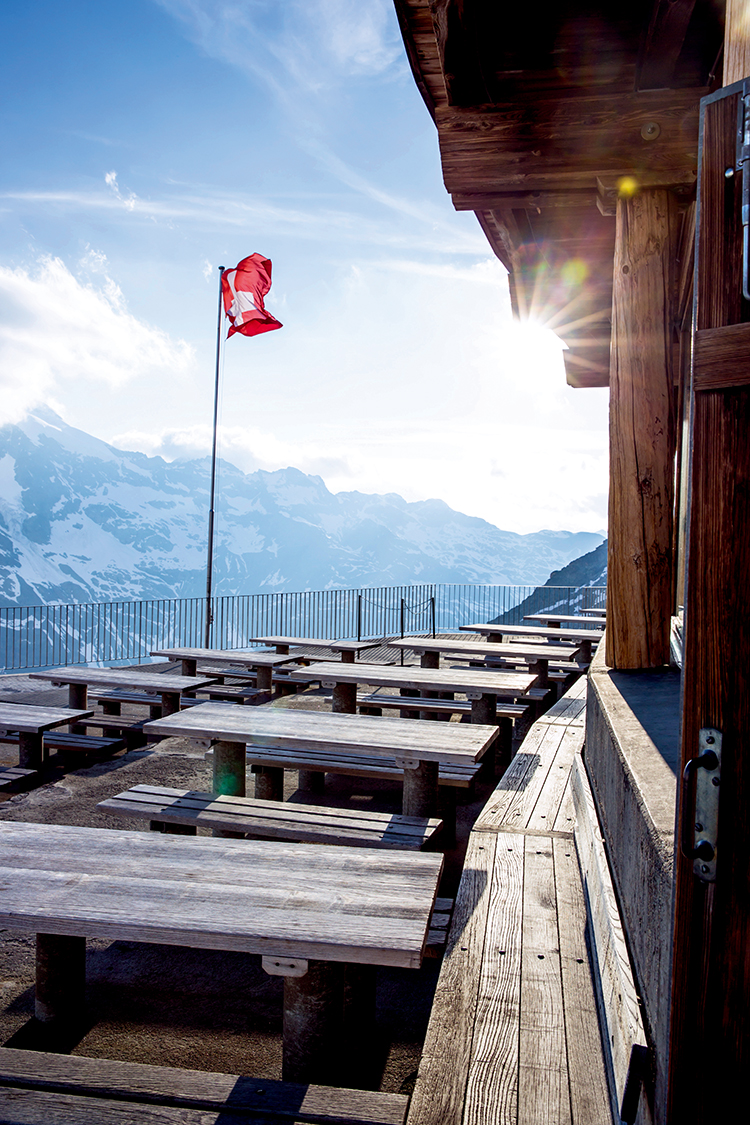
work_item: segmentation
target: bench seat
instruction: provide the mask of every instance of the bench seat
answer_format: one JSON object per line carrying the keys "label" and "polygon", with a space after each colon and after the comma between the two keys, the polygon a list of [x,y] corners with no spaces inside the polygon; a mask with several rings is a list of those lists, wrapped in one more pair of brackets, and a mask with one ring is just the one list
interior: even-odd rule
{"label": "bench seat", "polygon": [[[330,772],[359,777],[398,781],[403,781],[403,769],[396,766],[395,757],[369,757],[328,751],[302,750],[279,750],[258,746],[246,746],[247,761],[253,766],[319,772]],[[470,788],[483,764],[479,761],[468,765],[439,764],[439,785],[462,788]],[[212,750],[207,755],[212,757]]]}
{"label": "bench seat", "polygon": [[26,769],[14,766],[0,766],[0,793],[16,793],[30,787],[34,784],[35,779],[39,777],[38,771]]}
{"label": "bench seat", "polygon": [[[395,695],[388,695],[375,693],[357,695],[357,703],[358,707],[395,709],[402,710],[429,711],[446,714],[471,714],[471,702],[464,700],[433,699],[425,697],[414,697]],[[499,718],[519,718],[526,713],[527,707],[521,704],[513,704],[497,703],[497,714]]]}
{"label": "bench seat", "polygon": [[441,820],[408,817],[357,809],[342,809],[251,798],[234,797],[148,785],[137,785],[96,805],[101,810],[158,824],[173,824],[236,832],[256,838],[285,839],[308,843],[331,844],[378,848],[420,849],[426,847],[441,829]]}
{"label": "bench seat", "polygon": [[[45,751],[50,748],[66,751],[88,753],[108,753],[112,754],[126,749],[126,742],[124,738],[117,738],[101,737],[70,733],[53,730],[44,732],[43,741]],[[19,738],[18,732],[8,732],[4,735],[0,735],[0,743],[17,743]]]}
{"label": "bench seat", "polygon": [[252,1122],[274,1125],[321,1123],[328,1125],[403,1125],[409,1098],[400,1094],[299,1084],[250,1077],[0,1047],[0,1120],[43,1125],[64,1121],[68,1125],[200,1125],[248,1125]]}

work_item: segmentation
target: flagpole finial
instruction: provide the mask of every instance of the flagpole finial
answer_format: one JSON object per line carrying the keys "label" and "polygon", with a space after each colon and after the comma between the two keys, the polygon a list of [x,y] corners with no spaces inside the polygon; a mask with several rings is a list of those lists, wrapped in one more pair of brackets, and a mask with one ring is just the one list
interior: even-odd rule
{"label": "flagpole finial", "polygon": [[226,269],[225,268],[222,264],[221,266],[218,266],[218,270],[221,272],[222,272]]}

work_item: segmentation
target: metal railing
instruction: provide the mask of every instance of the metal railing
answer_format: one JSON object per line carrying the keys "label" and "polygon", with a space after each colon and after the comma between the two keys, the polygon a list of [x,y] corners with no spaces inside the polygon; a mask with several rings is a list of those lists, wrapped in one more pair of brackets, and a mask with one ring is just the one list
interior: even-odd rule
{"label": "metal railing", "polygon": [[[240,595],[212,598],[212,647],[228,649],[246,647],[249,638],[266,635],[362,639],[453,631],[460,625],[492,621],[519,623],[527,612],[575,612],[583,608],[597,608],[606,604],[606,587],[557,587],[454,585],[441,583],[390,587]],[[73,664],[116,664],[148,661],[152,649],[182,646],[203,647],[205,634],[206,599],[194,598],[0,608],[0,673]]]}

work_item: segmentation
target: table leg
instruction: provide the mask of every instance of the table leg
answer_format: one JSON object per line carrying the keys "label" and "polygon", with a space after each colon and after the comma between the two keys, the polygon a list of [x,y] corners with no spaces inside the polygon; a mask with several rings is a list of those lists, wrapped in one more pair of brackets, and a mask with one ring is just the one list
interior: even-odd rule
{"label": "table leg", "polygon": [[420,664],[422,668],[438,669],[440,666],[440,652],[423,652],[420,658]]}
{"label": "table leg", "polygon": [[19,732],[19,768],[35,770],[41,768],[43,761],[43,733]]}
{"label": "table leg", "polygon": [[284,976],[283,1050],[282,1077],[284,1081],[299,1083],[334,1084],[338,1076],[342,1022],[344,982],[344,964],[310,960],[304,976]]}
{"label": "table leg", "polygon": [[246,793],[246,749],[244,743],[219,740],[213,744],[213,791],[217,794],[222,795],[244,797]]}
{"label": "table leg", "polygon": [[255,798],[262,800],[268,800],[283,801],[284,781],[284,767],[275,767],[253,766],[252,770],[255,775]]}
{"label": "table leg", "polygon": [[193,658],[182,658],[181,663],[181,674],[184,676],[196,676],[197,672],[197,659]]}
{"label": "table leg", "polygon": [[495,695],[485,693],[481,695],[479,699],[472,700],[471,711],[471,719],[472,723],[477,723],[493,725],[497,723],[496,699]]}
{"label": "table leg", "polygon": [[316,794],[322,794],[325,789],[325,771],[305,770],[300,769],[298,772],[298,784],[300,789],[304,791]]}
{"label": "table leg", "polygon": [[68,684],[68,706],[72,709],[87,709],[87,684]]}
{"label": "table leg", "polygon": [[355,659],[356,653],[353,651],[341,650],[341,663],[355,663]]}
{"label": "table leg", "polygon": [[165,717],[180,711],[180,692],[164,691],[159,694],[161,694],[161,717]]}
{"label": "table leg", "polygon": [[591,640],[584,640],[580,642],[577,654],[579,661],[586,663],[590,663],[592,658],[592,644]]}
{"label": "table leg", "polygon": [[535,686],[548,688],[549,682],[549,660],[542,658],[534,662],[529,663],[529,672],[537,676],[537,681]]}
{"label": "table leg", "polygon": [[427,761],[420,761],[417,767],[404,770],[403,794],[403,815],[417,817],[437,817],[438,799],[438,782],[439,766],[437,762]]}
{"label": "table leg", "polygon": [[42,1022],[62,1021],[69,1022],[81,1016],[85,1001],[86,957],[86,937],[37,933],[36,938],[36,980],[35,1017]]}
{"label": "table leg", "polygon": [[258,667],[256,671],[256,688],[261,691],[271,692],[273,686],[272,682],[273,670],[271,666],[267,667]]}
{"label": "table leg", "polygon": [[356,714],[356,701],[357,685],[348,683],[338,683],[333,687],[332,700],[332,712],[337,713],[345,713]]}

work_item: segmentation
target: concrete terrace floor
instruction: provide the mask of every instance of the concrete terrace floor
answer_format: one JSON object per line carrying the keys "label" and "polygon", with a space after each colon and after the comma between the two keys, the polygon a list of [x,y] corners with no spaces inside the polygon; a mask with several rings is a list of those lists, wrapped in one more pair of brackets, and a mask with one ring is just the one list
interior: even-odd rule
{"label": "concrete terrace floor", "polygon": [[[258,956],[128,942],[88,941],[87,1000],[79,1028],[64,1041],[56,1040],[33,1018],[35,935],[0,929],[0,1045],[59,1050],[82,1055],[274,1078],[281,1078],[282,980],[263,973]],[[52,756],[48,778],[40,787],[0,802],[0,819],[148,831],[144,822],[127,822],[98,811],[96,803],[134,784],[148,783],[210,791],[211,769],[200,752],[183,740],[173,738],[140,750],[121,754],[82,769],[67,769],[60,755]],[[409,1094],[415,1078],[440,964],[439,959],[427,959],[419,971],[378,969],[375,1045],[360,1074],[343,1074],[339,1082]],[[297,773],[286,771],[285,800],[371,808],[386,812],[400,812],[401,786],[328,774],[325,797],[310,797],[296,789]],[[441,895],[454,896],[470,829],[495,783],[482,780],[464,804],[459,790],[457,845],[447,856]],[[66,705],[67,691],[24,676],[0,677],[0,701]],[[275,706],[330,710],[330,691],[311,689],[273,702]],[[370,662],[399,662],[397,650],[384,648],[368,655]],[[0,744],[0,764],[17,765],[17,747]],[[123,713],[143,718],[144,709],[123,705]],[[151,665],[152,670],[168,672],[174,665]],[[419,663],[407,654],[405,663]]]}

